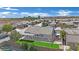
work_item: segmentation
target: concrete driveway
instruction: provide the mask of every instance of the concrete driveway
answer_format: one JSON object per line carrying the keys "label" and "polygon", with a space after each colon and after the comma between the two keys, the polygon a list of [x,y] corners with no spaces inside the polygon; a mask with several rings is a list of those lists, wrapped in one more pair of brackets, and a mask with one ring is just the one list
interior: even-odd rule
{"label": "concrete driveway", "polygon": [[2,39],[0,39],[0,43],[2,43],[6,41],[9,41],[10,39],[9,35],[8,37],[6,37]]}

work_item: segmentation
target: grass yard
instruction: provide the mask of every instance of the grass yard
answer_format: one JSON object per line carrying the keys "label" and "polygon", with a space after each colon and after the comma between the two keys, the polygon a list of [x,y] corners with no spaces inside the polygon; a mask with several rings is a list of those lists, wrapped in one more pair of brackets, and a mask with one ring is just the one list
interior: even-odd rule
{"label": "grass yard", "polygon": [[56,49],[59,49],[59,45],[57,44],[50,43],[46,42],[36,42],[38,41],[34,42],[33,43],[34,46],[44,47]]}
{"label": "grass yard", "polygon": [[57,44],[55,44],[47,42],[36,41],[32,41],[22,40],[18,40],[16,41],[18,44],[27,43],[25,44],[30,43],[34,46],[43,47],[55,49],[59,49],[59,45]]}

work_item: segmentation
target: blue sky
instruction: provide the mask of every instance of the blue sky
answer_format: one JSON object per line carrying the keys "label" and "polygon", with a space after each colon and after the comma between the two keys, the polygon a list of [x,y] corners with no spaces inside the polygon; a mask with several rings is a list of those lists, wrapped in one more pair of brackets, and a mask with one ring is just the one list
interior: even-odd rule
{"label": "blue sky", "polygon": [[49,16],[79,16],[79,7],[0,7],[0,18],[17,18],[31,16],[35,16],[35,17],[40,15],[40,16],[44,17]]}

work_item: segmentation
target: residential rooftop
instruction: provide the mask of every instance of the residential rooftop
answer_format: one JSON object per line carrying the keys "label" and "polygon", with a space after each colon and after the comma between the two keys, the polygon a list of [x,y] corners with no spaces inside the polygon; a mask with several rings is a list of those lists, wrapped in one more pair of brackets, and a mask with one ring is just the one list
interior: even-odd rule
{"label": "residential rooftop", "polygon": [[79,35],[79,29],[77,28],[71,28],[73,29],[65,28],[67,29],[63,29],[65,30],[67,34],[74,35]]}
{"label": "residential rooftop", "polygon": [[30,32],[36,34],[52,34],[53,27],[49,26],[45,27],[34,26],[32,27],[33,26],[29,27],[26,29],[26,32]]}

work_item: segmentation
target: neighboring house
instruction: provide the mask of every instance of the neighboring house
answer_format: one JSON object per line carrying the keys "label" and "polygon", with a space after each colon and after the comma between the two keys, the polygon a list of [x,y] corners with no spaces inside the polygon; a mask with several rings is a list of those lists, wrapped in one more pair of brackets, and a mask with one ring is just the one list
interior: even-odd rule
{"label": "neighboring house", "polygon": [[[33,40],[36,41],[34,40],[39,41],[43,41],[52,42],[56,39],[58,39],[58,37],[54,35],[57,33],[53,33],[54,31],[53,27],[49,26],[45,27],[34,26],[32,27],[28,27],[25,31],[24,29],[24,34],[22,31],[22,34],[20,30],[20,34],[24,36],[20,39],[29,40]],[[18,32],[19,32],[19,31],[18,30]]]}
{"label": "neighboring house", "polygon": [[67,45],[71,47],[72,50],[77,51],[77,45],[79,42],[79,29],[65,29],[65,30],[67,33],[66,37],[66,41]]}
{"label": "neighboring house", "polygon": [[68,42],[73,43],[79,43],[79,34],[68,34],[66,38],[67,43],[70,43]]}
{"label": "neighboring house", "polygon": [[66,32],[67,33],[66,38],[66,42],[69,43],[79,43],[79,29],[74,28],[72,29],[64,29]]}
{"label": "neighboring house", "polygon": [[19,22],[13,25],[17,28],[23,28],[28,27],[32,25],[31,22]]}
{"label": "neighboring house", "polygon": [[73,23],[75,26],[79,26],[79,21],[73,21]]}
{"label": "neighboring house", "polygon": [[73,22],[69,21],[71,22],[61,22],[61,23],[69,25],[74,25]]}
{"label": "neighboring house", "polygon": [[51,25],[52,26],[56,24],[56,23],[57,22],[53,21],[48,25]]}
{"label": "neighboring house", "polygon": [[42,23],[40,23],[35,25],[33,26],[37,26],[42,27]]}

